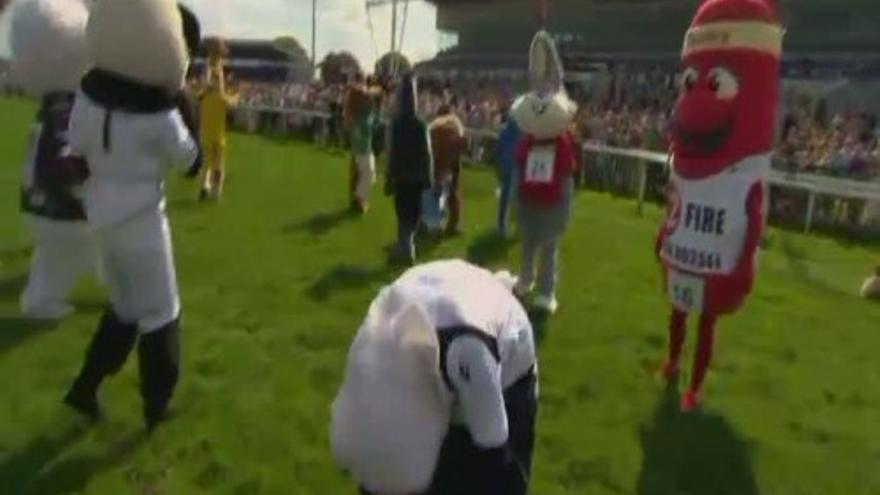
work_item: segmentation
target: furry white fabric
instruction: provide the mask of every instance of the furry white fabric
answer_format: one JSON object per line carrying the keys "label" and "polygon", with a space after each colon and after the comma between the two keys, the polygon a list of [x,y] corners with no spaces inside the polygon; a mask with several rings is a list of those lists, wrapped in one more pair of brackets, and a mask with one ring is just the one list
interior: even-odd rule
{"label": "furry white fabric", "polygon": [[333,405],[331,431],[331,447],[337,462],[368,490],[385,495],[403,495],[422,492],[429,487],[450,419],[451,397],[444,387],[440,373],[437,335],[424,313],[417,305],[409,303],[405,294],[392,287],[383,290],[372,305],[351,349],[344,383]]}
{"label": "furry white fabric", "polygon": [[182,87],[189,61],[183,33],[181,17],[175,0],[100,0],[92,9],[87,28],[87,40],[90,59],[96,67],[107,70],[146,84],[167,89],[174,93]]}
{"label": "furry white fabric", "polygon": [[511,115],[522,131],[540,140],[556,138],[568,130],[578,107],[568,96],[563,85],[563,69],[555,44],[547,31],[539,31],[532,42],[530,53],[530,67],[532,91],[519,97],[512,106]]}
{"label": "furry white fabric", "polygon": [[87,67],[85,31],[89,11],[81,0],[24,0],[15,4],[11,14],[10,44],[12,53],[12,64],[13,76],[29,93],[38,96],[53,92],[67,92],[74,91]]}
{"label": "furry white fabric", "polygon": [[875,275],[866,279],[862,287],[861,292],[862,297],[869,299],[880,300],[880,276]]}

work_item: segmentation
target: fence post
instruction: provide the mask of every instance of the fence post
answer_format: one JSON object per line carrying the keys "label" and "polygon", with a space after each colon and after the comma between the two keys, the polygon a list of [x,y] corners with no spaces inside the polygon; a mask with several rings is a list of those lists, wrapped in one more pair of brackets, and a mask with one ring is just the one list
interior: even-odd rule
{"label": "fence post", "polygon": [[637,213],[640,217],[643,212],[643,206],[646,193],[647,181],[647,162],[644,160],[639,160],[639,175],[640,173],[639,182],[638,194],[637,209]]}
{"label": "fence post", "polygon": [[815,192],[811,187],[809,190],[808,203],[805,221],[805,225],[804,232],[809,233],[812,226],[815,207],[815,203],[816,197]]}

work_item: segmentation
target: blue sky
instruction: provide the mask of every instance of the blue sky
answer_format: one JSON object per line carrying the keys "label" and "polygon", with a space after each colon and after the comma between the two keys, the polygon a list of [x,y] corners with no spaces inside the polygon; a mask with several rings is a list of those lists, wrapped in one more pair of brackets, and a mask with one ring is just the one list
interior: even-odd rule
{"label": "blue sky", "polygon": [[[308,52],[310,45],[312,0],[182,0],[199,15],[206,33],[232,37],[261,38],[271,39],[280,35],[292,35],[301,41]],[[319,9],[317,48],[319,60],[326,52],[347,49],[356,55],[362,63],[371,66],[377,54],[381,55],[390,48],[390,38],[391,10],[389,6],[372,8],[370,15],[375,36],[371,36],[365,4],[367,0],[318,0]],[[438,38],[435,27],[435,8],[421,0],[412,0],[409,7],[403,48],[403,52],[414,61],[432,57],[437,49]],[[0,56],[8,55],[8,14],[0,18]],[[402,19],[404,9],[402,0],[398,11]]]}

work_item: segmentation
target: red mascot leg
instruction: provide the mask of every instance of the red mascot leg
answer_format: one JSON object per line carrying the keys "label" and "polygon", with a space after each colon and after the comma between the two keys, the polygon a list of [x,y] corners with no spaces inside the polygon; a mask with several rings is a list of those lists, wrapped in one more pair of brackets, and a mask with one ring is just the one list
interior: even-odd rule
{"label": "red mascot leg", "polygon": [[699,394],[712,359],[715,336],[715,325],[717,320],[716,316],[708,314],[703,314],[700,320],[698,341],[690,387],[682,399],[681,409],[686,412],[691,411],[699,406]]}
{"label": "red mascot leg", "polygon": [[677,377],[679,372],[679,362],[686,334],[687,313],[681,311],[677,309],[673,309],[669,325],[669,345],[667,358],[663,366],[662,371],[664,378],[671,381]]}

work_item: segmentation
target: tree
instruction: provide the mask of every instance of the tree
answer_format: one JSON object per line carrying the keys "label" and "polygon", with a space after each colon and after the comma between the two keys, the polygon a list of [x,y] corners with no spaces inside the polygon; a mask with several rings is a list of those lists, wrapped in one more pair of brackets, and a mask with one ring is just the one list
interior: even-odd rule
{"label": "tree", "polygon": [[405,56],[398,52],[389,52],[384,55],[376,62],[374,72],[375,76],[384,79],[389,78],[395,74],[400,74],[409,71],[412,67],[410,62]]}
{"label": "tree", "polygon": [[326,84],[340,84],[346,82],[350,76],[361,72],[361,68],[356,58],[349,52],[344,51],[336,53],[328,53],[320,65],[320,72],[321,80]]}
{"label": "tree", "polygon": [[274,42],[275,47],[289,56],[293,61],[298,62],[305,60],[309,60],[309,55],[297,39],[289,36],[284,36],[275,39]]}

